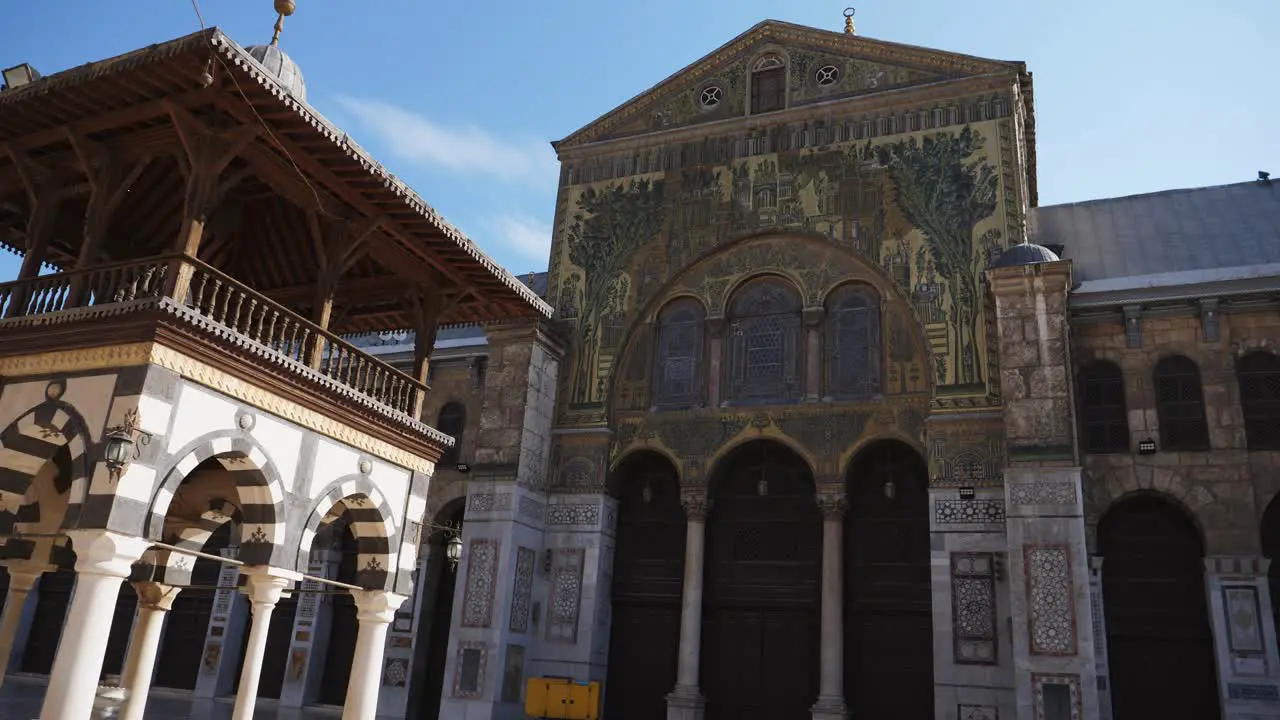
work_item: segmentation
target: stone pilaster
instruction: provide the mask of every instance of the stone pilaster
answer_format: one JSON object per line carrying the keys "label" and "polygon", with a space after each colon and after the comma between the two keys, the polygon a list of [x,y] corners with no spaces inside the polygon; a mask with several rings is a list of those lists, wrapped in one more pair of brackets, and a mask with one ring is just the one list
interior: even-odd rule
{"label": "stone pilaster", "polygon": [[[334,588],[312,579],[305,579],[300,582],[288,656],[274,661],[283,661],[286,665],[279,703],[283,707],[303,707],[319,698],[330,634],[333,597],[321,593]],[[312,553],[313,560],[308,566],[308,574],[314,577],[330,577],[336,569],[339,554],[331,549],[325,548]]]}
{"label": "stone pilaster", "polygon": [[1004,473],[1009,587],[1017,718],[1040,718],[1050,706],[1071,707],[1071,716],[1089,720],[1099,718],[1098,688],[1091,595],[1091,575],[1083,513],[1082,475],[1076,448],[1066,303],[1071,284],[1071,263],[1064,261],[993,269],[988,274],[997,314],[1007,459]]}
{"label": "stone pilaster", "polygon": [[543,614],[537,600],[545,591],[543,527],[548,515],[547,478],[558,366],[564,351],[539,325],[511,325],[488,328],[490,355],[467,504],[441,706],[441,717],[512,718],[523,717],[523,690]]}
{"label": "stone pilaster", "polygon": [[1215,651],[1223,720],[1246,720],[1275,716],[1275,708],[1280,701],[1280,659],[1277,655],[1276,638],[1267,573],[1271,559],[1262,557],[1212,556],[1205,559],[1206,587]]}
{"label": "stone pilaster", "polygon": [[1099,693],[1099,715],[1101,720],[1112,720],[1113,714],[1111,699],[1111,682],[1109,670],[1109,656],[1107,642],[1105,611],[1105,600],[1102,588],[1102,568],[1105,558],[1098,556],[1090,556],[1090,565],[1091,621],[1093,626]]}
{"label": "stone pilaster", "polygon": [[[239,659],[239,651],[250,620],[250,605],[247,599],[236,590],[240,568],[231,564],[223,564],[220,569],[208,628],[204,642],[201,663],[193,695],[198,698],[211,698],[225,696],[233,693],[235,685]],[[233,558],[238,554],[236,550],[227,549],[220,552],[224,557]]]}

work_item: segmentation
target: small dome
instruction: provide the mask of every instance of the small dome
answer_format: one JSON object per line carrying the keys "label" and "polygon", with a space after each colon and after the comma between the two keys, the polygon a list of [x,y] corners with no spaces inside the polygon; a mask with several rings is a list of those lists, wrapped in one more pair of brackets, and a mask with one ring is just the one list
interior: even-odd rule
{"label": "small dome", "polygon": [[278,82],[300,102],[306,102],[306,89],[303,76],[297,64],[275,44],[255,45],[247,48],[247,52],[272,75],[276,78]]}
{"label": "small dome", "polygon": [[1030,243],[1025,243],[1012,246],[1006,251],[992,264],[992,268],[998,268],[1030,265],[1060,261],[1059,256],[1047,247]]}

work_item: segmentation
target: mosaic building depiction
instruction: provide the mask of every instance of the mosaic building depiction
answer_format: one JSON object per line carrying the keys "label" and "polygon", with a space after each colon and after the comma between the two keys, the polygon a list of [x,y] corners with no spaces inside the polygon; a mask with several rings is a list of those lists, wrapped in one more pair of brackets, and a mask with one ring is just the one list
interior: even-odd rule
{"label": "mosaic building depiction", "polygon": [[45,690],[42,720],[87,719],[100,675],[118,675],[129,692],[121,717],[141,718],[150,690],[233,706],[236,719],[262,709],[342,706],[342,718],[521,719],[530,679],[557,677],[601,684],[603,720],[836,720],[1007,720],[1280,719],[1279,587],[1280,501],[1280,190],[1268,180],[1042,207],[1038,203],[1032,75],[1024,65],[869,39],[855,33],[851,16],[843,33],[767,20],[555,144],[561,165],[548,272],[512,277],[307,104],[300,71],[275,44],[243,48],[214,29],[0,91],[0,242],[25,256],[19,280],[0,285],[0,525],[7,571],[0,629],[0,682]]}

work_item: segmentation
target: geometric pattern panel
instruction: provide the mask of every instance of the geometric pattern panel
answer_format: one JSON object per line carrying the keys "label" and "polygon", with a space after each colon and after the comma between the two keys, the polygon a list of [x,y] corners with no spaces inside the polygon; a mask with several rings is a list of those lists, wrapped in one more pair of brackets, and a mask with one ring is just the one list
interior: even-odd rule
{"label": "geometric pattern panel", "polygon": [[463,627],[486,628],[491,626],[497,575],[499,542],[495,539],[475,539],[471,541],[467,559],[467,569],[462,620]]}
{"label": "geometric pattern panel", "polygon": [[535,551],[529,548],[519,547],[517,553],[514,583],[511,600],[509,627],[511,632],[523,633],[528,631],[532,586],[536,556]]}
{"label": "geometric pattern panel", "polygon": [[547,639],[553,642],[576,643],[577,638],[583,575],[585,560],[585,548],[557,548],[554,553],[549,620],[547,627]]}
{"label": "geometric pattern panel", "polygon": [[949,499],[937,499],[934,504],[935,524],[978,524],[1005,523],[1005,502],[1001,499],[973,499],[969,500]]}
{"label": "geometric pattern panel", "polygon": [[951,558],[951,591],[953,610],[954,661],[958,664],[975,664],[990,665],[997,664],[997,624],[994,557],[993,553],[952,553]]}
{"label": "geometric pattern panel", "polygon": [[1040,655],[1075,655],[1077,648],[1075,605],[1071,572],[1070,547],[1066,545],[1029,545],[1024,548],[1024,559],[1027,582],[1027,596],[1029,616],[1030,653]]}

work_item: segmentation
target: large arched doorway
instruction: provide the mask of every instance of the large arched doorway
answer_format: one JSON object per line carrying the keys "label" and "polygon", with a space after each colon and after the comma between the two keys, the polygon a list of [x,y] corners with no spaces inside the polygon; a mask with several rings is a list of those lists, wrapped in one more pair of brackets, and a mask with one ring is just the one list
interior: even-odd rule
{"label": "large arched doorway", "polygon": [[1161,496],[1143,494],[1124,499],[1112,506],[1100,520],[1097,532],[1098,552],[1103,557],[1102,578],[1113,710],[1116,720],[1140,720],[1147,718],[1210,720],[1221,717],[1213,645],[1204,583],[1203,546],[1198,530],[1186,512]]}
{"label": "large arched doorway", "polygon": [[[1280,634],[1280,495],[1276,495],[1268,504],[1263,515],[1260,528],[1262,554],[1271,561],[1268,571],[1268,584],[1270,593],[1273,626]],[[1276,638],[1267,638],[1266,642],[1275,642]]]}
{"label": "large arched doorway", "polygon": [[643,452],[629,457],[615,472],[613,483],[618,495],[619,505],[611,599],[612,607],[608,684],[605,690],[605,717],[615,720],[642,720],[666,716],[666,696],[675,687],[678,656],[686,520],[680,501],[680,489],[676,469],[668,459],[656,453]]}
{"label": "large arched doorway", "polygon": [[717,464],[710,486],[713,503],[707,526],[706,569],[702,650],[700,666],[701,688],[708,699],[707,720],[807,720],[818,693],[820,622],[821,520],[816,504],[814,483],[810,468],[800,456],[779,442],[760,440],[738,447]]}
{"label": "large arched doorway", "polygon": [[449,559],[447,549],[450,542],[461,542],[465,512],[465,498],[461,498],[445,506],[436,516],[428,545],[427,577],[417,579],[422,584],[418,641],[415,648],[414,679],[408,717],[423,720],[436,720],[439,715],[444,684],[458,567],[456,559]]}
{"label": "large arched doorway", "polygon": [[[154,680],[154,686],[190,690],[195,690],[202,661],[202,652],[213,608],[213,604],[223,563],[206,557],[195,557],[191,573],[190,587],[181,591],[174,600],[165,622]],[[214,531],[201,549],[205,554],[216,555],[231,544],[234,522],[225,522]]]}
{"label": "large arched doorway", "polygon": [[851,716],[909,720],[928,720],[934,717],[933,630],[928,481],[927,466],[918,452],[905,443],[888,440],[869,445],[852,460],[845,478],[850,507],[845,521],[844,620],[844,689]]}

